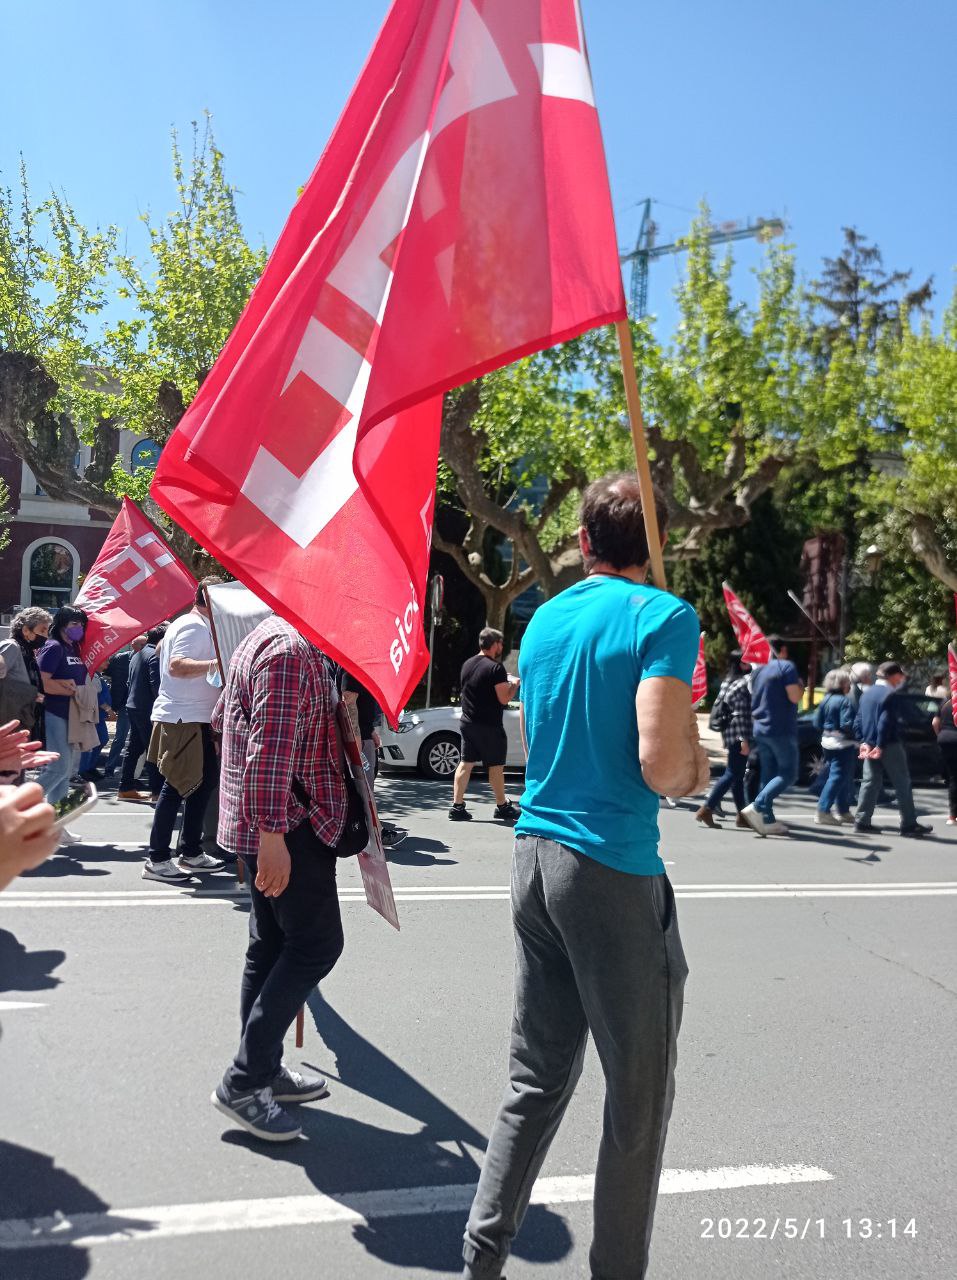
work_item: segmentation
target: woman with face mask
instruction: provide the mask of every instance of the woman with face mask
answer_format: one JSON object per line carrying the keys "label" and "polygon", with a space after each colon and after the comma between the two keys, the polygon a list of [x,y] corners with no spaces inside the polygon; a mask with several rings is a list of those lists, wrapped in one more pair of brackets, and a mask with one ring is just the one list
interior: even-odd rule
{"label": "woman with face mask", "polygon": [[0,643],[0,724],[16,719],[24,729],[28,730],[34,740],[43,741],[42,681],[36,657],[46,641],[53,617],[45,610],[38,607],[29,607],[19,611],[10,625],[10,637]]}
{"label": "woman with face mask", "polygon": [[[78,761],[78,754],[68,741],[70,704],[76,688],[87,683],[88,673],[80,654],[80,647],[87,627],[87,614],[81,609],[66,605],[55,612],[47,642],[40,651],[38,662],[45,697],[44,710],[47,750],[59,753],[59,759],[44,770],[40,777],[47,801],[54,805],[65,797]],[[69,833],[64,832],[65,838],[71,839]]]}

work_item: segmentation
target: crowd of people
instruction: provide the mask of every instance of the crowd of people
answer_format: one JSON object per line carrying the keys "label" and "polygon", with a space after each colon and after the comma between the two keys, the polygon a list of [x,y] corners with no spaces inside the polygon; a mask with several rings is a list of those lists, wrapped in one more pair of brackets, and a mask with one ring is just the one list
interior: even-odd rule
{"label": "crowd of people", "polygon": [[[899,662],[887,661],[875,668],[867,661],[836,668],[825,674],[822,699],[814,712],[813,723],[820,736],[822,769],[810,784],[818,796],[814,821],[817,826],[845,827],[861,834],[881,831],[872,821],[886,781],[893,789],[899,813],[899,835],[920,839],[933,829],[918,821],[905,746],[901,694],[908,676]],[[806,688],[782,638],[770,636],[771,661],[751,667],[735,649],[711,712],[711,726],[720,732],[727,755],[726,767],[695,814],[698,823],[715,828],[722,800],[730,789],[736,809],[736,825],[762,836],[788,834],[788,827],[775,816],[774,801],[798,781],[800,763],[798,715]],[[940,748],[942,769],[949,785],[949,824],[957,824],[957,748],[957,732],[948,693],[933,723]],[[857,763],[862,762],[862,780],[855,804]]]}
{"label": "crowd of people", "polygon": [[[464,1280],[500,1278],[542,1164],[579,1079],[588,1034],[595,1038],[605,1079],[606,1101],[594,1193],[593,1274],[644,1274],[674,1086],[675,1056],[687,973],[673,892],[659,853],[658,797],[707,794],[695,817],[713,827],[727,791],[734,797],[738,825],[763,836],[787,834],[774,805],[799,776],[798,715],[805,687],[782,639],[770,636],[772,659],[752,668],[735,652],[711,716],[728,752],[725,770],[713,784],[690,698],[700,630],[691,606],[646,584],[649,558],[637,477],[624,473],[595,482],[584,494],[579,535],[585,577],[536,611],[521,646],[518,678],[502,666],[502,634],[487,628],[463,673],[462,758],[448,818],[467,822],[466,787],[475,763],[488,765],[496,818],[514,825],[512,904],[517,962],[508,1079],[466,1229]],[[0,886],[49,857],[59,842],[54,810],[78,772],[99,779],[103,716],[111,698],[118,726],[102,772],[120,772],[119,799],[155,804],[143,877],[177,885],[241,858],[249,870],[249,939],[240,986],[240,1040],[210,1100],[232,1122],[267,1142],[293,1141],[303,1128],[288,1106],[326,1096],[327,1080],[291,1070],[283,1061],[283,1041],[301,1005],[338,962],[344,946],[336,879],[337,860],[365,849],[370,829],[342,739],[350,716],[371,785],[379,743],[375,700],[287,621],[270,615],[240,642],[222,679],[211,625],[207,578],[187,613],[144,634],[100,677],[90,676],[80,655],[88,619],[80,608],[21,610],[0,650],[0,706],[12,719],[0,729]],[[885,778],[894,787],[903,836],[920,836],[901,732],[900,697],[907,675],[898,662],[831,670],[815,717],[825,763],[815,822],[869,833]],[[527,769],[520,807],[505,796],[503,710],[519,688]],[[957,723],[947,697],[934,720],[949,785],[950,822],[957,822]],[[213,854],[207,850],[207,806],[215,791],[219,798]],[[856,761],[863,760],[863,781],[852,813]],[[657,517],[663,531],[668,510],[661,499]],[[172,839],[182,812],[179,849]]]}

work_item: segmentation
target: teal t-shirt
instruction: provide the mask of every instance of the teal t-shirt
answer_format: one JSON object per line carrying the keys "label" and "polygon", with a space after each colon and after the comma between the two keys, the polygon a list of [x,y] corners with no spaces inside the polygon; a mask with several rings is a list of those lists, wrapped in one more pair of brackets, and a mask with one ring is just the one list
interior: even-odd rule
{"label": "teal t-shirt", "polygon": [[690,685],[697,655],[700,627],[690,604],[662,591],[621,578],[595,575],[570,588],[537,609],[522,640],[519,660],[528,752],[526,785],[516,832],[555,840],[622,872],[646,875],[660,874],[665,869],[658,855],[658,796],[645,785],[639,763],[635,698],[639,682],[650,677],[675,677]]}

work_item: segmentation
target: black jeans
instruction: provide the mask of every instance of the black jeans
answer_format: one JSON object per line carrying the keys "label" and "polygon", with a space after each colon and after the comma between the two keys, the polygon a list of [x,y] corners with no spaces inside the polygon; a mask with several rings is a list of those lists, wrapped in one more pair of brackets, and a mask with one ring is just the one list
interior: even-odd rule
{"label": "black jeans", "polygon": [[337,890],[335,854],[318,839],[308,821],[285,836],[291,859],[291,877],[282,895],[269,899],[256,887],[257,859],[247,859],[251,902],[248,946],[241,990],[241,1039],[239,1049],[223,1080],[229,1089],[246,1092],[262,1088],[272,1081],[281,1065],[283,1040],[298,1011],[322,979],[331,971],[342,953],[344,943]]}
{"label": "black jeans", "polygon": [[168,859],[171,855],[172,835],[181,802],[184,808],[180,854],[184,856],[196,856],[202,853],[203,828],[205,812],[210,795],[217,785],[219,774],[219,759],[214,746],[212,734],[208,725],[202,725],[203,755],[203,777],[199,788],[184,800],[180,794],[168,781],[164,781],[154,815],[149,845],[149,858],[154,862]]}
{"label": "black jeans", "polygon": [[[128,735],[123,756],[119,791],[129,791],[135,789],[136,767],[140,758],[147,750],[152,730],[152,724],[148,714],[131,709],[127,711],[128,721]],[[145,770],[151,792],[155,796],[160,794],[163,784],[163,780],[156,766],[147,760]]]}
{"label": "black jeans", "polygon": [[945,741],[939,743],[944,775],[948,786],[949,804],[949,815],[957,818],[957,743]]}
{"label": "black jeans", "polygon": [[740,812],[745,806],[744,777],[749,757],[742,753],[738,741],[728,752],[727,763],[724,772],[713,786],[705,802],[706,808],[716,809],[725,793],[731,788],[736,808]]}

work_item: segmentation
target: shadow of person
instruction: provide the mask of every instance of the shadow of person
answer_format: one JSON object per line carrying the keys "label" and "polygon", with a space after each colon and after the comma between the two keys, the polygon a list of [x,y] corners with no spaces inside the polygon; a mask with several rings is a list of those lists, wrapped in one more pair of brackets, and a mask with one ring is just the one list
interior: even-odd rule
{"label": "shadow of person", "polygon": [[[399,1112],[420,1126],[416,1131],[388,1129],[318,1108],[305,1107],[296,1112],[307,1140],[279,1148],[267,1147],[242,1132],[230,1131],[223,1136],[226,1143],[245,1146],[271,1159],[299,1165],[318,1190],[349,1206],[351,1201],[366,1220],[353,1228],[354,1239],[375,1258],[415,1272],[455,1270],[460,1255],[464,1222],[479,1173],[479,1163],[469,1147],[484,1152],[487,1140],[476,1128],[352,1027],[316,992],[309,1000],[309,1011],[335,1065],[315,1065],[348,1087]],[[516,1256],[544,1262],[558,1261],[570,1252],[573,1241],[564,1218],[543,1206],[532,1206],[512,1250]],[[389,1213],[378,1216],[368,1208],[368,1193],[439,1186],[457,1189],[447,1212],[432,1209],[427,1216]]]}
{"label": "shadow of person", "polygon": [[32,992],[52,989],[59,985],[60,979],[52,975],[52,971],[64,962],[66,953],[60,950],[30,951],[9,931],[0,928],[0,992]]}
{"label": "shadow of person", "polygon": [[97,877],[111,874],[106,868],[96,867],[87,867],[72,853],[66,853],[61,851],[45,861],[35,868],[21,872],[21,878],[27,879],[38,878],[55,878],[68,876]]}
{"label": "shadow of person", "polygon": [[110,1207],[80,1180],[55,1164],[52,1157],[0,1139],[0,1203],[3,1219],[0,1223],[0,1275],[11,1280],[82,1280],[90,1270],[89,1250],[78,1240],[133,1229],[148,1229],[149,1223],[114,1217],[107,1220],[100,1218]]}
{"label": "shadow of person", "polygon": [[449,846],[444,842],[415,835],[409,835],[401,844],[387,851],[387,858],[390,863],[418,867],[448,865],[457,865],[457,859],[437,857],[436,854],[449,852]]}

